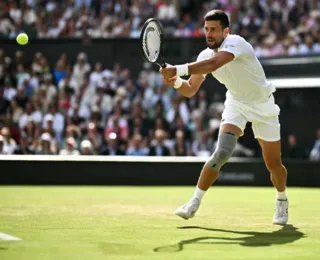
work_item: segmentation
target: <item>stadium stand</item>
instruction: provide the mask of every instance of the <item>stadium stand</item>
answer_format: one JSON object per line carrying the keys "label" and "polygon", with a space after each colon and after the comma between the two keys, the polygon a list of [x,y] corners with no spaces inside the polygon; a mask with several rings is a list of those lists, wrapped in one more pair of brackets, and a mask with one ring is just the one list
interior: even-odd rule
{"label": "stadium stand", "polygon": [[[0,154],[54,154],[71,155],[75,154],[128,155],[173,155],[180,156],[189,155],[198,156],[211,154],[214,149],[223,106],[221,101],[210,102],[205,91],[199,91],[196,96],[190,99],[183,98],[173,90],[164,86],[160,74],[152,69],[151,64],[145,63],[137,78],[132,76],[130,70],[115,62],[113,68],[106,68],[99,62],[90,65],[88,54],[82,52],[78,54],[76,62],[71,64],[67,54],[61,54],[54,66],[50,66],[45,56],[41,52],[36,53],[31,64],[24,62],[24,52],[19,51],[12,57],[7,56],[4,49],[0,51]],[[220,8],[228,11],[233,22],[232,30],[249,39],[254,45],[257,55],[261,57],[284,55],[304,55],[320,53],[320,22],[319,1],[230,1],[226,0],[214,1],[161,1],[153,0],[135,1],[57,0],[39,1],[35,0],[17,1],[6,0],[0,2],[0,37],[13,39],[21,31],[27,32],[31,39],[80,38],[86,35],[92,38],[138,38],[141,27],[146,18],[154,16],[159,18],[164,25],[167,36],[176,37],[203,37],[202,18],[206,11],[215,8]],[[315,145],[306,152],[303,148],[299,148],[294,134],[289,134],[285,151],[285,156],[293,158],[309,157],[314,160],[320,160],[319,132]],[[234,156],[259,156],[257,150],[248,147],[245,141],[239,143]],[[288,97],[279,95],[280,106],[299,106],[302,99],[294,95]]]}
{"label": "stadium stand", "polygon": [[18,1],[6,0],[0,3],[0,37],[13,39],[22,31],[27,32],[30,38],[51,39],[63,37],[72,38],[80,38],[86,36],[93,38],[114,38],[119,37],[138,38],[144,21],[150,17],[157,17],[162,23],[165,28],[165,32],[168,37],[203,37],[203,17],[206,12],[213,9],[221,9],[226,10],[231,18],[232,25],[231,31],[241,35],[252,43],[259,57],[266,57],[280,55],[304,55],[320,53],[320,36],[319,32],[320,16],[320,3],[316,0],[262,0],[241,1],[229,0],[207,1],[183,0],[117,0],[113,1],[103,0],[22,0]]}

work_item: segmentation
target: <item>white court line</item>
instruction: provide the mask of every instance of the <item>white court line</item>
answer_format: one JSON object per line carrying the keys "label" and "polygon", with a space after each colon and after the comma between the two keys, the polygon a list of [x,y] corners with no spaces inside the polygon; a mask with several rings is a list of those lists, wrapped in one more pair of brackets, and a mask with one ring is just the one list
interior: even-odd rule
{"label": "white court line", "polygon": [[0,233],[0,240],[13,241],[14,241],[23,240],[21,239],[4,233]]}
{"label": "white court line", "polygon": [[[65,155],[6,155],[0,155],[0,161],[36,161],[34,162],[43,161],[49,162],[56,161],[63,161],[78,162],[76,161],[85,162],[100,162],[98,163],[107,162],[132,162],[155,163],[200,163],[198,162],[205,163],[209,156],[200,157],[194,156],[186,156],[182,157],[176,156],[149,156],[105,156],[97,155],[93,156],[89,155],[77,155],[73,156]],[[251,158],[235,157],[229,158],[229,162],[237,162],[241,163],[254,162],[263,162],[262,158]]]}

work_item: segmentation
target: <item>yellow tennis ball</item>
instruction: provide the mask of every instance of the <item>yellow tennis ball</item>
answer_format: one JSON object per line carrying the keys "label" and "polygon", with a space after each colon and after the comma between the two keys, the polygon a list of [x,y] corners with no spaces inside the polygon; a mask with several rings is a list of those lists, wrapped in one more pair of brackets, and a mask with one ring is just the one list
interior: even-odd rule
{"label": "yellow tennis ball", "polygon": [[24,45],[28,43],[28,35],[24,33],[20,33],[17,37],[16,39],[18,43],[18,44],[23,45]]}

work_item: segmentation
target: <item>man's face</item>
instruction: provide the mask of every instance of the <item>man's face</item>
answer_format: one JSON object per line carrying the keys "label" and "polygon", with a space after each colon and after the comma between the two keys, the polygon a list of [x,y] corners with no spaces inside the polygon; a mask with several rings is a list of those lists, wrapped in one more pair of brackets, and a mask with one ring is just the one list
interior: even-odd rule
{"label": "man's face", "polygon": [[207,44],[207,46],[211,49],[215,49],[219,48],[225,38],[229,32],[229,28],[222,29],[221,22],[219,21],[205,21],[205,23],[204,27]]}

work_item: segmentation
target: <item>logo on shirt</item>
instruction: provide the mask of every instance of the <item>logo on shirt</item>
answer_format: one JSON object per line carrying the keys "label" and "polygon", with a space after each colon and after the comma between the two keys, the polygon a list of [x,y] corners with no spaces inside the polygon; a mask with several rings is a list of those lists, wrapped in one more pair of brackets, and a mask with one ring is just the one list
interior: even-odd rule
{"label": "logo on shirt", "polygon": [[232,45],[226,45],[225,48],[232,47],[234,48],[236,46]]}

